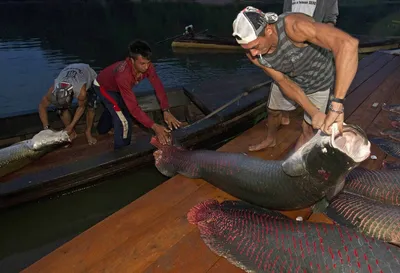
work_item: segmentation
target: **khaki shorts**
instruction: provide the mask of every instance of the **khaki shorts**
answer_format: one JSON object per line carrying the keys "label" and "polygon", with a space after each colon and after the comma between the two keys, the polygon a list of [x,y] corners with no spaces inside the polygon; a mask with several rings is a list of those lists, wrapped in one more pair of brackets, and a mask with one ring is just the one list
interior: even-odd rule
{"label": "khaki shorts", "polygon": [[[280,90],[279,86],[272,82],[268,103],[268,108],[272,110],[291,111],[297,109],[297,103],[291,100],[284,95]],[[321,112],[325,113],[329,99],[330,93],[330,88],[329,90],[314,92],[316,93],[308,94],[307,96],[310,100]],[[304,110],[304,119],[307,123],[311,125],[311,118]]]}

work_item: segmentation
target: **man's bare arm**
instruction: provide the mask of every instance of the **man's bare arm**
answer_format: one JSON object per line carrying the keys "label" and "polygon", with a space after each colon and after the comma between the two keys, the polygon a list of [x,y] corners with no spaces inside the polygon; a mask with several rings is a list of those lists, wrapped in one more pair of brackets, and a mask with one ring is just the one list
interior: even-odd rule
{"label": "man's bare arm", "polygon": [[44,128],[48,126],[49,126],[48,119],[47,108],[50,104],[51,103],[50,98],[52,90],[53,92],[54,86],[51,86],[48,90],[45,96],[44,95],[39,105],[38,110],[40,119]]}
{"label": "man's bare arm", "polygon": [[309,42],[332,51],[335,60],[336,70],[336,81],[334,93],[337,98],[343,99],[345,96],[356,73],[358,65],[358,40],[337,28],[321,23],[314,22],[304,15],[293,14],[288,16],[286,22],[286,29],[288,37],[295,42],[302,43]]}
{"label": "man's bare arm", "polygon": [[82,116],[85,110],[86,104],[87,99],[86,84],[84,84],[81,89],[81,91],[77,99],[78,103],[78,106],[76,110],[73,118],[69,126],[68,126],[70,130],[73,130],[79,120]]}

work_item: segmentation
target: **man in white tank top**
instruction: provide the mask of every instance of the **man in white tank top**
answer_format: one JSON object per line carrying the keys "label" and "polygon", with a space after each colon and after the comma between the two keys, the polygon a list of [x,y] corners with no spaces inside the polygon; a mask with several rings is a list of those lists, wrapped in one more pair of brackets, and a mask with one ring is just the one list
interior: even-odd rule
{"label": "man in white tank top", "polygon": [[[92,135],[91,131],[94,121],[97,96],[92,86],[94,80],[97,76],[97,74],[88,64],[80,63],[67,65],[59,74],[58,77],[54,80],[54,84],[49,88],[47,93],[42,99],[39,105],[39,115],[44,129],[49,128],[49,125],[47,111],[47,107],[51,104],[55,106],[65,127],[71,139],[75,139],[77,135],[74,129],[75,126],[85,111],[87,106],[86,119],[87,127],[85,133],[89,145],[94,145],[97,141]],[[77,100],[77,106],[74,116],[71,121],[71,115],[68,109],[71,107],[73,98]]]}
{"label": "man in white tank top", "polygon": [[[313,17],[316,22],[320,22],[325,23],[329,25],[335,26],[339,14],[338,7],[338,0],[284,0],[283,12],[298,12],[306,14],[311,17]],[[269,147],[274,146],[274,143],[268,140],[265,140],[260,143],[255,145],[250,146],[250,151],[257,151]],[[289,111],[281,111],[281,124],[286,125],[290,124]],[[281,97],[279,86],[272,82],[272,86],[271,90],[276,93],[275,97]]]}

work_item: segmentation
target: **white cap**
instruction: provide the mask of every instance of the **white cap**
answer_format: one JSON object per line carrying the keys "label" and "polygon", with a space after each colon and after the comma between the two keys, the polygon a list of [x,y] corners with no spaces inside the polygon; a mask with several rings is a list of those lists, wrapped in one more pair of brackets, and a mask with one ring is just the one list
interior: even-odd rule
{"label": "white cap", "polygon": [[268,23],[275,23],[278,18],[277,14],[273,13],[269,13],[265,14],[260,10],[251,6],[248,6],[239,13],[233,23],[233,36],[236,37],[236,41],[240,44],[247,44],[255,40],[260,34]]}

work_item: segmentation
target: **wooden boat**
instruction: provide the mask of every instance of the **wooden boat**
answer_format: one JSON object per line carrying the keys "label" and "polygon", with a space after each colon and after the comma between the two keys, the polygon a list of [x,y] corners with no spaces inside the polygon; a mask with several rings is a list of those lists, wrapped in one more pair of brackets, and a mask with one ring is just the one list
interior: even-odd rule
{"label": "wooden boat", "polygon": [[[120,272],[197,272],[202,273],[223,272],[238,273],[243,271],[229,263],[226,259],[216,255],[204,244],[196,227],[187,222],[187,213],[190,208],[207,199],[216,199],[220,201],[235,198],[201,179],[191,179],[178,174],[151,191],[58,248],[26,269],[21,273],[50,272],[103,272],[107,271]],[[358,71],[347,94],[345,104],[345,121],[350,124],[356,124],[363,128],[369,135],[379,135],[379,130],[391,125],[386,113],[380,109],[384,102],[400,103],[400,56],[379,52],[375,52],[359,61]],[[302,111],[291,112],[291,123],[287,126],[282,126],[278,132],[277,145],[259,152],[248,152],[248,145],[257,143],[265,137],[265,123],[261,122],[222,146],[218,151],[231,152],[245,152],[249,155],[269,160],[276,160],[284,158],[294,145],[301,132]],[[320,213],[313,214],[309,208],[295,211],[285,211],[286,215],[294,219],[298,216],[302,216],[304,220],[331,224],[332,220]],[[366,159],[361,166],[370,169],[380,169],[384,159],[395,160],[382,152],[376,145],[372,144],[371,151],[378,159]],[[378,107],[371,106],[378,102]]]}
{"label": "wooden boat", "polygon": [[[184,35],[174,40],[171,45],[174,51],[178,51],[181,52],[185,50],[213,50],[231,52],[237,52],[243,50],[237,43],[234,37],[221,37],[210,34],[204,34]],[[370,53],[374,52],[378,50],[388,50],[400,48],[400,36],[380,37],[353,34],[353,36],[359,39],[359,53],[362,54]]]}
{"label": "wooden boat", "polygon": [[[0,207],[7,207],[32,200],[97,181],[109,176],[125,170],[131,170],[153,162],[152,152],[154,148],[149,142],[153,132],[136,123],[134,124],[132,141],[131,145],[118,151],[113,151],[113,135],[96,136],[99,142],[95,145],[88,146],[82,133],[85,127],[85,118],[82,118],[76,129],[80,135],[69,148],[62,148],[44,156],[24,168],[0,178]],[[194,88],[190,86],[168,89],[167,93],[172,112],[177,118],[186,123],[185,127],[173,132],[174,140],[179,141],[182,145],[193,148],[206,147],[210,148],[250,127],[259,114],[266,113],[265,98],[269,91],[268,84],[246,96],[209,118],[198,121],[242,93],[243,89],[268,79],[261,71],[258,75],[248,76],[244,79],[239,79],[232,77],[212,82],[205,82]],[[42,129],[37,112],[29,112],[0,118],[0,127],[8,130],[2,130],[0,137],[3,146],[9,145],[22,140],[30,138]],[[151,92],[143,95],[138,95],[138,100],[143,110],[149,114],[158,123],[162,123],[162,115],[155,94]],[[49,111],[49,118],[54,129],[62,129],[61,123],[54,112]],[[99,118],[101,111],[101,104],[95,117]],[[230,90],[224,93],[220,90]]]}

